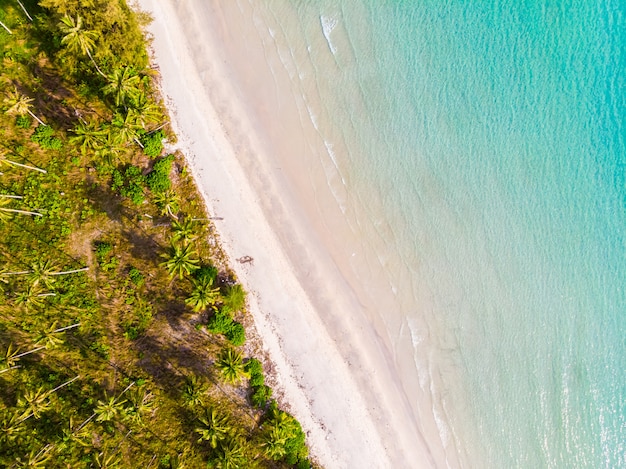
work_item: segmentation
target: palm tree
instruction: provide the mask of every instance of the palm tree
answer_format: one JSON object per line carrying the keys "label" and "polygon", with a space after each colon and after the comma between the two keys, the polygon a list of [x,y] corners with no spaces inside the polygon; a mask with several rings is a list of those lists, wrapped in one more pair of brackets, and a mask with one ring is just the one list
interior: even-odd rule
{"label": "palm tree", "polygon": [[195,239],[194,233],[195,233],[194,225],[194,221],[192,217],[185,217],[182,221],[176,220],[173,221],[171,226],[173,231],[172,238],[173,241],[180,241],[184,244],[187,244]]}
{"label": "palm tree", "polygon": [[16,467],[20,467],[32,469],[45,469],[47,463],[51,456],[49,452],[52,447],[51,445],[48,445],[38,452],[34,449],[32,449],[25,459],[19,458],[19,456],[16,460]]}
{"label": "palm tree", "polygon": [[41,287],[38,285],[28,285],[25,290],[17,294],[14,302],[18,305],[22,305],[26,307],[43,307],[45,303],[44,298],[48,296],[53,296],[55,293],[43,293]]}
{"label": "palm tree", "polygon": [[215,363],[215,365],[220,371],[223,377],[228,383],[235,384],[240,381],[243,377],[247,376],[243,362],[242,354],[232,348],[229,347],[222,350],[218,359]]}
{"label": "palm tree", "polygon": [[239,438],[230,437],[219,445],[216,451],[216,453],[211,466],[216,469],[240,469],[248,467],[249,464],[244,453],[244,446]]}
{"label": "palm tree", "polygon": [[36,120],[41,126],[46,124],[30,110],[32,106],[31,103],[35,100],[22,94],[15,87],[14,91],[8,92],[5,102],[10,106],[5,113],[12,115],[23,115],[28,114]]}
{"label": "palm tree", "polygon": [[199,434],[198,442],[207,441],[212,448],[216,448],[219,442],[223,441],[228,437],[232,430],[231,426],[229,425],[228,420],[225,415],[221,415],[213,408],[204,409],[204,414],[200,417],[198,419],[201,425],[194,430]]}
{"label": "palm tree", "polygon": [[205,309],[210,306],[214,306],[220,296],[219,292],[219,288],[213,288],[213,279],[209,278],[203,278],[193,281],[194,288],[191,294],[185,301],[185,303],[192,307],[195,312],[198,312]]}
{"label": "palm tree", "polygon": [[108,130],[111,135],[111,140],[119,145],[124,145],[131,141],[135,141],[139,146],[143,146],[139,140],[138,141],[139,131],[142,127],[136,115],[132,112],[127,112],[125,116],[121,114],[116,114],[107,130]]}
{"label": "palm tree", "polygon": [[263,433],[260,445],[263,449],[263,451],[268,458],[277,461],[283,458],[286,453],[285,443],[287,442],[288,436],[285,431],[277,427],[273,426],[264,431]]}
{"label": "palm tree", "polygon": [[65,331],[80,326],[80,322],[61,328],[57,328],[57,321],[54,321],[51,326],[43,330],[39,331],[35,338],[35,345],[41,345],[48,349],[54,348],[59,345],[63,343],[64,341],[60,334]]}
{"label": "palm tree", "polygon": [[186,405],[193,407],[197,406],[201,406],[203,403],[203,396],[206,392],[208,388],[201,380],[200,378],[195,375],[186,378],[185,383],[182,394],[182,398]]}
{"label": "palm tree", "polygon": [[80,122],[75,128],[71,130],[75,135],[69,138],[70,141],[79,144],[83,154],[85,154],[88,149],[95,150],[105,143],[105,132],[94,122]]}
{"label": "palm tree", "polygon": [[189,274],[198,269],[200,260],[196,258],[197,254],[193,249],[191,245],[181,245],[176,243],[172,243],[169,253],[163,254],[161,257],[168,259],[160,265],[165,266],[169,273],[170,277],[179,276],[179,279],[182,279],[184,274]]}
{"label": "palm tree", "polygon": [[124,408],[123,404],[127,401],[125,400],[121,401],[117,401],[117,397],[112,397],[107,401],[99,400],[95,409],[94,412],[97,415],[96,420],[102,422],[108,422],[116,419],[119,414],[123,412]]}
{"label": "palm tree", "polygon": [[103,87],[102,90],[105,95],[113,95],[116,107],[127,106],[127,98],[136,98],[142,91],[139,89],[140,79],[132,67],[125,66],[115,70],[114,72],[107,76],[108,84]]}
{"label": "palm tree", "polygon": [[22,429],[23,418],[25,414],[18,409],[2,409],[0,416],[0,444],[5,445],[15,440],[18,436]]}
{"label": "palm tree", "polygon": [[[147,123],[155,123],[159,122],[163,119],[163,115],[159,107],[147,98],[145,93],[140,92],[130,104],[129,112],[134,113],[134,117],[145,127]],[[150,133],[160,129],[158,128],[152,130]],[[166,124],[162,124],[160,127]]]}
{"label": "palm tree", "polygon": [[58,25],[61,31],[64,35],[61,42],[67,45],[68,49],[76,53],[82,53],[87,55],[98,72],[104,79],[108,78],[100,69],[93,58],[91,52],[95,46],[95,41],[98,37],[96,31],[82,30],[82,18],[78,15],[75,19],[66,14],[61,20]]}
{"label": "palm tree", "polygon": [[154,199],[155,203],[160,210],[161,215],[167,215],[176,220],[178,219],[175,213],[179,211],[178,201],[178,197],[176,193],[172,190],[168,190],[163,192],[159,192],[154,195]]}
{"label": "palm tree", "polygon": [[125,409],[125,416],[130,420],[141,425],[144,415],[155,410],[154,405],[154,395],[145,389],[140,389],[139,388],[131,392],[128,400],[131,405]]}
{"label": "palm tree", "polygon": [[42,413],[49,409],[51,405],[48,399],[50,393],[42,387],[34,390],[28,390],[17,400],[17,408],[24,409],[26,416],[22,421],[24,421],[33,416],[37,419],[39,419]]}

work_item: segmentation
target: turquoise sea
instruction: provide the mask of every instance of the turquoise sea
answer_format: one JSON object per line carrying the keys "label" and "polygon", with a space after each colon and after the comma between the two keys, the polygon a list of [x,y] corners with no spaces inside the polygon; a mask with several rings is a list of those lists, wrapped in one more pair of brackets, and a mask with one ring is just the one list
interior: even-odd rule
{"label": "turquoise sea", "polygon": [[398,367],[406,377],[406,393],[429,393],[442,442],[463,467],[518,468],[626,468],[626,93],[626,3],[619,0],[542,2],[531,0],[467,1],[459,0],[261,0],[253,2],[260,28],[267,27],[280,46],[281,61],[299,85],[311,119],[325,142],[328,185],[355,231],[359,231],[364,249],[376,250],[369,264],[393,294],[393,303],[378,313],[396,347]]}

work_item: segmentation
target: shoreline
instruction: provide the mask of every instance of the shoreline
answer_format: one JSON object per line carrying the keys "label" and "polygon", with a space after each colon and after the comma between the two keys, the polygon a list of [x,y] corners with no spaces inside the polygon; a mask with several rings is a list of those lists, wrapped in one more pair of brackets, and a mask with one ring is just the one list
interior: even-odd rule
{"label": "shoreline", "polygon": [[[232,267],[248,292],[249,308],[264,346],[275,366],[279,394],[284,395],[288,409],[302,423],[313,458],[326,467],[445,467],[449,465],[443,450],[434,454],[415,424],[403,417],[403,404],[395,401],[401,385],[390,370],[394,368],[393,361],[363,314],[357,296],[321,242],[309,234],[310,224],[298,211],[298,202],[289,190],[290,180],[263,155],[268,149],[245,106],[245,96],[231,84],[228,67],[222,65],[217,42],[203,29],[209,22],[197,8],[194,13],[179,11],[168,1],[140,0],[138,5],[155,19],[147,28],[154,38],[152,50],[160,76],[159,86],[178,139],[177,147],[185,156],[210,213],[224,219],[214,222],[221,242]],[[251,256],[255,262],[248,264],[235,262],[243,256]]]}

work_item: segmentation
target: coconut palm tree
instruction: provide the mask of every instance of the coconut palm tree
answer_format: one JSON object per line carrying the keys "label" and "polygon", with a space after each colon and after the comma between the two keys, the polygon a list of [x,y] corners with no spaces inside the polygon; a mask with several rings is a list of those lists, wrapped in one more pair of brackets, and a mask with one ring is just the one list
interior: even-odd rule
{"label": "coconut palm tree", "polygon": [[95,122],[80,122],[75,128],[70,131],[75,134],[69,138],[70,141],[79,145],[83,154],[85,154],[88,149],[95,150],[105,144],[105,131],[98,126]]}
{"label": "coconut palm tree", "polygon": [[239,382],[243,377],[247,376],[243,362],[243,358],[241,353],[232,348],[229,347],[222,350],[217,361],[215,362],[215,366],[219,369],[223,377],[228,383],[235,384]]}
{"label": "coconut palm tree", "polygon": [[288,436],[285,431],[277,427],[273,426],[265,430],[262,435],[260,445],[263,449],[264,454],[270,459],[278,461],[283,458],[286,453],[285,443],[287,442]]}
{"label": "coconut palm tree", "polygon": [[220,444],[216,450],[215,455],[212,461],[212,467],[216,469],[242,469],[248,467],[249,463],[244,453],[244,446],[242,440],[238,438],[230,437]]}
{"label": "coconut palm tree", "polygon": [[34,99],[21,94],[15,87],[14,91],[8,92],[5,101],[9,106],[6,113],[10,115],[23,115],[28,114],[36,120],[41,125],[45,125],[45,123],[31,111],[32,103]]}
{"label": "coconut palm tree", "polygon": [[127,107],[127,100],[138,97],[141,93],[139,86],[141,82],[140,78],[132,67],[125,66],[117,69],[111,74],[107,76],[108,83],[102,88],[102,92],[106,95],[113,95],[115,104],[118,107],[122,106]]}
{"label": "coconut palm tree", "polygon": [[155,203],[160,210],[160,214],[169,216],[175,220],[179,219],[175,215],[179,210],[178,201],[178,197],[176,193],[172,190],[168,190],[163,192],[158,192],[154,195],[154,199]]}
{"label": "coconut palm tree", "polygon": [[182,393],[182,397],[185,404],[191,407],[201,406],[203,403],[203,397],[206,392],[208,388],[201,380],[198,376],[194,375],[185,378],[185,384]]}
{"label": "coconut palm tree", "polygon": [[96,63],[91,53],[95,46],[95,41],[99,35],[94,31],[84,30],[83,27],[82,19],[79,15],[74,18],[66,14],[61,20],[58,25],[63,35],[61,42],[66,45],[71,52],[86,54],[89,58],[99,74],[106,79],[106,75],[102,72]]}
{"label": "coconut palm tree", "polygon": [[123,404],[127,402],[126,400],[118,401],[116,397],[112,397],[105,401],[99,400],[95,409],[94,412],[96,415],[96,421],[103,422],[109,422],[115,420],[124,410]]}
{"label": "coconut palm tree", "polygon": [[128,112],[124,115],[117,113],[113,119],[110,126],[106,127],[111,136],[111,140],[119,145],[124,145],[134,140],[139,146],[143,146],[138,139],[139,135],[139,130],[143,128],[137,117],[133,112]]}
{"label": "coconut palm tree", "polygon": [[23,409],[26,416],[22,419],[24,421],[33,416],[37,419],[40,419],[42,413],[50,409],[51,405],[48,399],[50,393],[42,387],[32,390],[27,390],[23,395],[18,398],[17,405],[18,408]]}
{"label": "coconut palm tree", "polygon": [[131,392],[128,401],[130,404],[125,410],[125,417],[129,420],[138,424],[142,423],[144,415],[155,410],[154,403],[154,395],[146,389],[137,388]]}
{"label": "coconut palm tree", "polygon": [[[163,115],[160,108],[147,98],[146,94],[144,92],[140,92],[132,101],[129,105],[129,112],[134,113],[134,117],[145,127],[147,123],[157,123],[163,120]],[[156,129],[152,129],[151,133],[158,130],[166,124],[163,124]]]}
{"label": "coconut palm tree", "polygon": [[210,278],[203,278],[193,281],[194,288],[191,294],[185,301],[185,303],[192,307],[195,312],[198,312],[207,308],[210,306],[214,306],[220,297],[219,288],[213,288],[213,280]]}
{"label": "coconut palm tree", "polygon": [[168,253],[161,255],[167,260],[160,264],[168,270],[170,277],[178,275],[179,279],[183,279],[183,275],[192,273],[199,268],[199,259],[197,258],[197,254],[191,245],[183,245],[176,243],[172,243],[171,247]]}
{"label": "coconut palm tree", "polygon": [[207,441],[212,448],[216,448],[219,443],[224,440],[230,435],[232,428],[228,422],[228,420],[225,415],[221,415],[213,408],[204,409],[203,415],[197,418],[201,425],[194,430],[199,434],[198,442]]}
{"label": "coconut palm tree", "polygon": [[173,221],[171,226],[173,231],[172,238],[173,241],[179,241],[183,243],[183,244],[187,244],[195,239],[195,231],[194,224],[195,222],[192,217],[185,217],[182,221],[176,220]]}

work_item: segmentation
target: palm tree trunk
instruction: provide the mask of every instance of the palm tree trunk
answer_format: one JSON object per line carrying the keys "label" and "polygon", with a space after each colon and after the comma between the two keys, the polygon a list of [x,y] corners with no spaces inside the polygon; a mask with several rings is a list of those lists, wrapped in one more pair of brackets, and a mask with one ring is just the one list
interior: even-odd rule
{"label": "palm tree trunk", "polygon": [[10,195],[4,194],[0,194],[0,197],[5,198],[19,199],[23,199],[23,196]]}
{"label": "palm tree trunk", "polygon": [[81,272],[89,270],[89,267],[84,267],[84,268],[67,271],[57,272],[50,272],[49,275],[64,275],[74,273]]}
{"label": "palm tree trunk", "polygon": [[27,211],[15,209],[1,208],[0,209],[0,210],[8,212],[18,213],[22,214],[26,214],[36,216],[43,216],[43,214],[36,212]]}
{"label": "palm tree trunk", "polygon": [[21,8],[32,23],[33,19],[20,0],[17,0],[17,2],[20,6]]}
{"label": "palm tree trunk", "polygon": [[11,30],[3,23],[0,20],[0,24],[9,34],[13,34]]}
{"label": "palm tree trunk", "polygon": [[100,75],[107,80],[107,77],[100,69],[93,58],[90,51],[88,50],[86,50],[87,54],[92,62],[94,66]]}
{"label": "palm tree trunk", "polygon": [[43,173],[47,173],[47,171],[46,170],[31,166],[18,163],[11,160],[9,160],[5,158],[1,158],[0,161],[3,161],[9,164],[21,167],[32,170],[38,171]]}
{"label": "palm tree trunk", "polygon": [[11,358],[15,359],[20,358],[29,354],[34,353],[41,350],[46,348],[45,346],[41,346],[32,350],[16,355],[13,357]]}
{"label": "palm tree trunk", "polygon": [[80,322],[78,323],[57,329],[51,332],[55,333],[60,332],[71,329],[77,327],[79,327],[81,323]]}
{"label": "palm tree trunk", "polygon": [[35,115],[32,111],[28,110],[27,111],[31,116],[32,117],[41,125],[46,125],[42,120]]}

